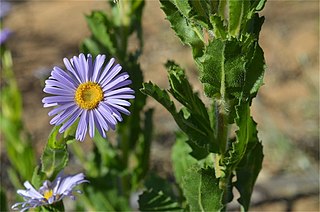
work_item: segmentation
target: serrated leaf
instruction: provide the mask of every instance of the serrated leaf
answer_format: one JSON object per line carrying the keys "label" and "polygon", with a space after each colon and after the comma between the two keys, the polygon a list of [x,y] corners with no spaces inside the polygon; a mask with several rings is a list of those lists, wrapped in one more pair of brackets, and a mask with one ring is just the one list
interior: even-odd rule
{"label": "serrated leaf", "polygon": [[225,40],[227,36],[227,30],[225,26],[224,25],[223,21],[221,17],[215,14],[210,16],[210,22],[212,25],[215,38],[219,38]]}
{"label": "serrated leaf", "polygon": [[151,189],[150,190],[144,191],[139,197],[138,204],[139,202],[139,210],[142,211],[182,211],[182,209],[177,202],[173,201],[170,197],[165,195],[162,191],[155,191]]}
{"label": "serrated leaf", "polygon": [[200,114],[198,115],[204,118],[205,125],[209,123],[209,119],[208,115],[207,110],[204,104],[198,96],[198,94],[193,91],[192,87],[187,78],[183,69],[172,61],[167,61],[166,66],[169,76],[168,75],[170,86],[170,93],[182,104],[188,108],[191,112],[195,114]]}
{"label": "serrated leaf", "polygon": [[260,171],[262,167],[263,155],[263,148],[261,143],[257,141],[258,142],[251,143],[246,152],[245,155],[236,170],[237,181],[235,182],[235,186],[238,190],[240,194],[240,199],[239,197],[238,201],[242,206],[244,210],[244,211],[248,211],[250,204],[251,197],[256,180]]}
{"label": "serrated leaf", "polygon": [[167,91],[161,90],[158,86],[153,84],[151,83],[144,83],[141,91],[146,94],[152,97],[164,106],[171,114],[182,131],[188,135],[191,141],[195,143],[199,146],[205,148],[209,151],[215,152],[218,151],[217,145],[214,141],[213,133],[209,131],[210,125],[204,127],[199,121],[200,119],[198,114],[194,114],[184,108],[182,108],[178,113],[174,104],[171,100],[169,95]]}
{"label": "serrated leaf", "polygon": [[171,1],[165,0],[160,0],[161,5],[161,9],[163,10],[167,17],[167,19],[171,24],[172,29],[176,32],[177,35],[183,43],[188,45],[192,47],[193,55],[195,58],[200,56],[203,54],[203,50],[204,44],[202,40],[202,36],[199,34],[202,33],[202,29],[188,21],[178,9]]}
{"label": "serrated leaf", "polygon": [[191,10],[191,8],[188,1],[184,0],[171,0],[171,1],[177,8],[184,17],[189,17],[189,14]]}
{"label": "serrated leaf", "polygon": [[193,166],[187,171],[183,180],[182,189],[188,203],[191,211],[220,211],[223,207],[222,202],[223,191],[219,187],[219,179],[215,177],[215,170],[211,168],[204,169],[200,169],[196,166]]}
{"label": "serrated leaf", "polygon": [[235,168],[245,155],[247,151],[247,147],[250,142],[253,143],[257,142],[257,135],[256,124],[250,115],[250,109],[249,104],[248,102],[240,105],[241,106],[236,106],[236,112],[237,116],[235,120],[235,122],[239,129],[236,132],[236,141],[232,143],[232,147],[229,151],[228,156],[224,159],[223,163],[231,170]]}

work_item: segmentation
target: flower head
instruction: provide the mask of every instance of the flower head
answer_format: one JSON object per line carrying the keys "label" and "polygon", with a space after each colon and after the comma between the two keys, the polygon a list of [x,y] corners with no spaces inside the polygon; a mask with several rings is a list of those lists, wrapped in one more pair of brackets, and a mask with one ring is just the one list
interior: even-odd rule
{"label": "flower head", "polygon": [[48,97],[43,98],[44,107],[56,106],[48,114],[55,117],[50,121],[50,124],[58,125],[63,124],[59,130],[60,134],[68,128],[79,118],[79,123],[76,132],[76,140],[83,141],[89,127],[89,137],[94,137],[95,127],[103,137],[106,137],[106,133],[110,128],[115,130],[115,125],[122,120],[121,113],[128,115],[131,113],[125,107],[130,105],[129,99],[134,99],[134,92],[131,88],[127,87],[131,82],[129,76],[126,72],[120,73],[122,67],[118,64],[114,64],[115,58],[110,59],[105,65],[105,55],[98,55],[94,61],[89,53],[86,58],[82,53],[78,57],[74,56],[70,61],[66,58],[63,60],[67,70],[65,71],[58,67],[54,67],[49,78],[45,83],[44,92],[53,95]]}
{"label": "flower head", "polygon": [[26,190],[17,190],[17,193],[24,198],[25,201],[14,204],[12,207],[13,210],[18,210],[21,205],[21,211],[29,210],[27,209],[51,204],[55,203],[61,200],[66,196],[70,197],[74,201],[75,197],[72,192],[74,191],[80,193],[82,192],[78,190],[73,190],[75,186],[85,182],[90,182],[84,179],[85,177],[83,173],[81,173],[74,175],[64,176],[61,171],[53,182],[47,181],[49,180],[44,181],[42,186],[37,191],[27,180],[24,184]]}

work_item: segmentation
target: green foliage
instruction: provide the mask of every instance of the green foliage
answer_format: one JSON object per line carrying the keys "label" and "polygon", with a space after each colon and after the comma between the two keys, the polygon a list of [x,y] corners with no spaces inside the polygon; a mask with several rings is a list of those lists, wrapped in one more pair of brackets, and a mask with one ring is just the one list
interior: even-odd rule
{"label": "green foliage", "polygon": [[[76,210],[90,210],[127,211],[131,209],[130,198],[143,189],[138,201],[140,211],[226,211],[226,206],[233,198],[233,187],[240,192],[239,202],[243,211],[249,210],[250,200],[254,185],[262,166],[263,155],[262,146],[258,138],[257,126],[250,114],[250,107],[263,81],[265,66],[263,51],[259,44],[259,34],[265,17],[259,17],[258,13],[265,6],[265,0],[160,0],[161,7],[176,34],[183,44],[190,45],[203,87],[203,91],[211,101],[206,105],[194,91],[183,69],[173,61],[167,61],[166,66],[170,88],[165,90],[152,83],[143,83],[143,74],[138,61],[143,49],[142,26],[142,14],[145,2],[143,0],[121,1],[116,4],[110,1],[110,12],[94,11],[85,17],[92,35],[83,41],[80,47],[84,53],[90,53],[94,56],[100,54],[115,57],[117,61],[130,76],[132,82],[131,86],[135,91],[135,99],[131,101],[131,116],[125,116],[123,121],[117,125],[116,136],[105,139],[96,133],[92,150],[85,150],[73,143],[76,124],[65,132],[63,136],[58,136],[59,126],[53,128],[41,157],[41,164],[35,168],[34,151],[24,130],[22,120],[22,99],[13,76],[11,57],[8,53],[2,54],[6,86],[1,87],[1,118],[2,122],[1,130],[6,140],[6,151],[12,165],[7,171],[15,187],[20,187],[20,180],[32,180],[32,184],[38,189],[44,179],[51,179],[67,166],[69,159],[68,147],[73,148],[73,153],[82,165],[90,184],[84,187],[84,195],[79,196],[81,200],[76,206]],[[150,153],[153,128],[152,119],[153,109],[145,109],[146,95],[151,96],[168,110],[181,130],[176,133],[176,141],[172,149],[171,157],[175,182],[169,178],[163,178],[149,171]],[[44,211],[57,211],[64,210],[63,202],[40,208]],[[128,44],[132,36],[136,36],[139,45],[135,50],[129,51]],[[234,138],[230,133],[233,126],[237,127]],[[1,190],[1,205],[6,197]]]}
{"label": "green foliage", "polygon": [[43,151],[41,158],[41,171],[46,174],[47,178],[52,178],[50,177],[55,176],[67,165],[69,157],[69,154],[67,150],[67,141],[63,138],[57,138],[58,132],[60,127],[59,126],[55,126],[52,130],[51,134],[49,135],[48,142]]}
{"label": "green foliage", "polygon": [[6,153],[10,161],[12,167],[8,167],[8,174],[11,178],[13,185],[18,186],[20,185],[19,181],[31,179],[33,170],[36,163],[34,149],[31,144],[31,140],[30,136],[24,127],[24,124],[22,120],[22,97],[14,75],[11,55],[10,51],[3,48],[1,54],[2,72],[1,79],[4,84],[1,86],[0,97],[1,110],[0,115],[1,125],[1,133],[3,133],[4,143],[4,148],[6,149]]}
{"label": "green foliage", "polygon": [[[198,26],[187,18],[190,11],[190,7],[187,1],[185,1],[175,0],[177,1],[160,0],[161,5],[161,9],[166,13],[167,18],[170,22],[172,27],[182,42],[192,47],[194,57],[202,55],[202,49],[204,45],[200,27]],[[179,7],[173,2],[178,2]]]}
{"label": "green foliage", "polygon": [[[157,86],[151,83],[144,83],[141,91],[146,94],[151,96],[165,107],[171,114],[182,131],[188,135],[190,142],[194,143],[194,148],[201,148],[208,153],[210,151],[217,152],[217,144],[215,143],[213,131],[211,128],[210,122],[206,107],[199,98],[197,94],[192,91],[192,88],[187,79],[185,75],[184,70],[177,65],[170,61],[166,65],[168,71],[170,87],[169,91],[183,106],[177,113],[176,106],[170,98],[168,91],[162,90]],[[195,155],[195,157],[201,158],[203,155],[199,156]]]}
{"label": "green foliage", "polygon": [[139,197],[139,210],[142,211],[182,211],[182,209],[177,202],[173,201],[170,197],[166,196],[161,190],[157,192],[151,189],[152,190],[144,191]]}
{"label": "green foliage", "polygon": [[235,182],[235,186],[238,190],[241,196],[238,200],[238,201],[241,205],[241,206],[244,211],[248,211],[250,204],[251,195],[252,193],[255,182],[262,167],[263,155],[263,148],[261,143],[256,140],[256,142],[251,142],[248,146],[245,156],[240,162],[237,168],[236,169],[237,181]]}
{"label": "green foliage", "polygon": [[[241,196],[238,200],[244,210],[248,210],[253,187],[261,167],[263,157],[262,146],[257,137],[256,124],[250,114],[250,108],[253,99],[262,85],[265,66],[263,51],[259,44],[259,34],[265,17],[259,17],[258,11],[262,10],[265,4],[265,0],[219,0],[215,1],[205,0],[184,1],[180,0],[160,0],[161,7],[176,34],[184,44],[189,45],[192,49],[194,60],[198,68],[200,80],[203,85],[204,92],[212,101],[212,105],[206,107],[195,92],[194,93],[182,69],[170,60],[166,65],[170,89],[163,90],[150,82],[143,84],[142,92],[152,97],[167,109],[185,135],[177,134],[176,142],[172,150],[172,158],[174,173],[177,182],[182,189],[184,197],[191,211],[216,211],[225,210],[226,204],[233,199],[232,189],[234,185],[239,191]],[[236,138],[230,137],[230,129],[232,125],[237,125]],[[169,93],[183,106],[177,111],[177,106],[171,99]],[[233,182],[235,176],[237,181]]]}
{"label": "green foliage", "polygon": [[90,182],[90,186],[84,186],[84,194],[79,197],[82,206],[81,210],[98,211],[126,211],[130,210],[129,201],[124,195],[120,193],[115,186],[117,183],[117,178],[111,174],[109,174],[98,177],[90,178],[89,176],[88,179]]}
{"label": "green foliage", "polygon": [[215,170],[211,168],[201,169],[197,166],[193,166],[188,169],[183,179],[182,186],[183,192],[190,207],[190,211],[219,211],[224,207],[221,203],[223,192],[219,187],[219,179],[215,177]]}

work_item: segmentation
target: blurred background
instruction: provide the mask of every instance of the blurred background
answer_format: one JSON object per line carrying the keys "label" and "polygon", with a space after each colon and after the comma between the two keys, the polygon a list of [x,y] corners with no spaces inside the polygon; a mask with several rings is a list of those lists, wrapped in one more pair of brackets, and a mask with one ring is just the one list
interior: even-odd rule
{"label": "blurred background", "polygon": [[[319,1],[315,0],[297,1],[281,1],[269,0],[261,14],[266,18],[260,37],[260,43],[265,53],[267,68],[265,75],[265,84],[260,90],[257,97],[253,102],[252,113],[255,120],[258,124],[259,136],[264,146],[264,160],[263,169],[258,178],[252,201],[252,211],[319,211],[319,46]],[[42,107],[41,100],[44,96],[43,89],[43,81],[49,74],[54,65],[62,67],[62,58],[77,55],[80,42],[86,37],[90,35],[86,24],[84,15],[95,9],[108,10],[108,4],[104,1],[77,1],[66,0],[62,1],[11,1],[11,12],[4,18],[3,24],[13,32],[7,42],[7,46],[12,52],[15,73],[19,87],[23,95],[23,115],[25,126],[30,133],[39,156],[43,149],[51,128],[47,114],[49,110]],[[202,88],[198,81],[197,71],[193,61],[190,48],[182,45],[171,29],[161,9],[158,0],[146,0],[146,4],[143,17],[144,43],[144,50],[140,62],[144,73],[145,81],[151,81],[163,88],[168,88],[166,73],[164,63],[169,59],[173,59],[184,68],[195,89],[201,92]],[[168,112],[152,99],[148,99],[148,106],[155,108],[154,122],[155,126],[151,168],[161,171],[164,176],[171,176],[170,148],[174,141],[174,133],[178,128]],[[2,143],[1,146],[1,169],[5,167],[6,160]],[[130,47],[134,48],[137,43],[133,37]],[[90,145],[90,142],[83,142],[82,146]],[[2,172],[2,178],[6,178],[6,174]]]}

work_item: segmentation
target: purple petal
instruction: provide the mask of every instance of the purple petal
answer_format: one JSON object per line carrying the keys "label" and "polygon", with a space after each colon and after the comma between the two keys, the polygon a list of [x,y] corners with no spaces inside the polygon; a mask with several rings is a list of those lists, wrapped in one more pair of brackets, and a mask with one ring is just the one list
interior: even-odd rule
{"label": "purple petal", "polygon": [[131,103],[125,100],[119,99],[113,98],[115,99],[109,98],[108,98],[106,102],[109,104],[110,103],[119,105],[124,106],[130,106],[131,104]]}
{"label": "purple petal", "polygon": [[[74,76],[77,81],[77,83],[81,83],[82,82],[77,72],[76,72],[71,64],[67,58],[64,58],[63,61],[68,71]],[[72,61],[72,60],[73,59],[69,60]]]}
{"label": "purple petal", "polygon": [[67,73],[58,67],[54,67],[54,68],[51,74],[53,78],[54,79],[71,88],[75,90],[78,85],[78,84],[75,79],[71,78]]}
{"label": "purple petal", "polygon": [[66,121],[66,119],[70,117],[74,112],[75,114],[75,111],[79,109],[78,106],[74,106],[76,105],[72,106],[68,108],[61,113],[59,114],[59,118],[55,124],[55,125],[59,125]]}
{"label": "purple petal", "polygon": [[45,92],[49,94],[58,95],[67,96],[71,96],[73,97],[74,95],[74,91],[72,90],[58,88],[52,87],[46,87],[42,90]]}
{"label": "purple petal", "polygon": [[133,95],[119,94],[121,95],[114,95],[106,98],[109,99],[133,99],[136,97]]}
{"label": "purple petal", "polygon": [[123,68],[118,64],[112,68],[108,74],[107,72],[107,76],[105,76],[106,72],[102,73],[105,74],[101,76],[99,80],[99,83],[103,86],[104,86],[110,82],[121,70]]}
{"label": "purple petal", "polygon": [[59,130],[60,133],[62,133],[73,124],[80,115],[82,111],[83,110],[79,108],[76,112],[74,112],[70,118],[63,124]]}
{"label": "purple petal", "polygon": [[70,102],[72,103],[67,103],[59,106],[51,110],[48,114],[50,116],[51,116],[55,115],[68,108],[75,105],[74,102]]}
{"label": "purple petal", "polygon": [[126,88],[122,88],[110,91],[104,93],[105,98],[106,97],[114,95],[122,93],[120,94],[133,94],[134,92],[131,88],[125,87]]}
{"label": "purple petal", "polygon": [[87,130],[88,122],[87,110],[83,110],[83,111],[80,118],[76,132],[76,139],[82,141],[84,140]]}
{"label": "purple petal", "polygon": [[127,115],[130,115],[130,112],[125,108],[116,104],[110,103],[108,103],[109,105],[113,107],[117,110]]}
{"label": "purple petal", "polygon": [[94,67],[92,77],[91,79],[93,82],[97,82],[97,78],[99,75],[101,69],[104,63],[105,59],[105,55],[98,55],[95,60],[94,63]]}
{"label": "purple petal", "polygon": [[94,137],[95,131],[95,127],[94,114],[93,110],[89,110],[88,113],[89,119],[88,123],[89,121],[89,135],[92,139]]}

